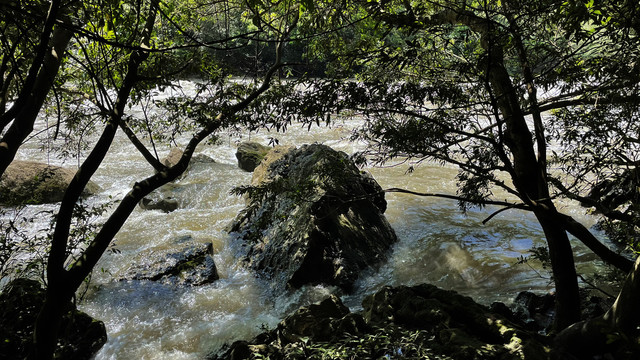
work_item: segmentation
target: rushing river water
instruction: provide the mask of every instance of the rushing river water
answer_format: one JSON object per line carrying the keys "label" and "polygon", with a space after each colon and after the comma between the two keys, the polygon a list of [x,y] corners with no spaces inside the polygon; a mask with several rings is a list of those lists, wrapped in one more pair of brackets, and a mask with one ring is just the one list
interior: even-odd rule
{"label": "rushing river water", "polygon": [[[263,327],[273,328],[283,315],[302,305],[321,300],[336,289],[321,286],[307,287],[290,294],[268,294],[266,286],[238,264],[232,246],[235,240],[223,230],[243,207],[243,199],[229,194],[232,187],[249,183],[252,175],[237,168],[235,149],[238,141],[251,140],[267,144],[270,137],[276,137],[284,145],[297,145],[316,142],[325,144],[350,154],[362,148],[362,144],[349,142],[350,131],[358,122],[345,120],[328,127],[313,128],[309,131],[292,126],[286,134],[274,133],[245,134],[241,137],[222,134],[222,145],[202,145],[197,151],[214,159],[216,163],[196,167],[178,183],[186,186],[180,196],[181,208],[171,213],[136,209],[116,238],[115,245],[119,252],[106,254],[98,265],[81,309],[106,323],[109,339],[96,359],[198,359],[225,343],[238,339],[248,339],[260,332]],[[515,210],[503,212],[483,226],[482,221],[497,209],[474,209],[462,215],[455,201],[393,193],[387,193],[388,208],[386,216],[400,237],[387,263],[378,271],[362,274],[355,292],[342,298],[352,309],[357,309],[363,297],[385,285],[417,284],[427,282],[472,296],[479,302],[508,301],[523,289],[543,292],[552,291],[547,272],[534,262],[516,265],[519,256],[529,256],[531,247],[545,244],[542,233],[532,214]],[[213,243],[220,280],[210,285],[195,287],[179,287],[147,281],[112,281],[128,268],[133,257],[141,250],[170,246],[173,239],[189,234],[196,241]],[[98,203],[123,197],[134,182],[150,175],[153,171],[123,136],[119,136],[110,153],[94,179],[104,191],[89,201]],[[367,168],[383,188],[399,187],[416,191],[454,194],[456,169],[423,163],[408,175],[405,167]],[[581,270],[590,271],[594,265],[594,255],[577,245],[576,260]],[[28,145],[18,156],[23,159],[47,160],[47,155],[35,145]],[[568,203],[562,209],[590,227],[594,220],[583,215],[583,209]],[[45,205],[30,209],[33,213],[53,206]]]}

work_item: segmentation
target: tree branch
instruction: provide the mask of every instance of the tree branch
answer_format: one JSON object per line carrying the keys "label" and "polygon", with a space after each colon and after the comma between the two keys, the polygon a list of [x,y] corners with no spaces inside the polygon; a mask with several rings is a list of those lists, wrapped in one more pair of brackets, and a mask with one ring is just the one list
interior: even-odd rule
{"label": "tree branch", "polygon": [[491,205],[504,206],[513,209],[511,208],[526,210],[532,210],[530,206],[522,203],[512,203],[504,201],[484,200],[480,200],[468,198],[463,197],[454,195],[447,194],[433,193],[426,193],[413,191],[400,188],[389,188],[384,190],[385,192],[392,193],[402,193],[414,195],[424,197],[435,197],[448,199],[472,203],[479,205]]}
{"label": "tree branch", "polygon": [[120,121],[119,126],[123,131],[129,139],[130,141],[136,148],[150,165],[158,172],[166,170],[166,166],[159,161],[146,147],[138,138],[125,121]]}
{"label": "tree branch", "polygon": [[562,220],[562,225],[564,229],[574,236],[591,250],[606,263],[612,265],[625,272],[629,272],[632,268],[634,262],[611,250],[601,242],[585,227],[570,216],[559,213],[558,214]]}
{"label": "tree branch", "polygon": [[567,198],[578,201],[584,205],[582,206],[590,206],[595,208],[599,212],[603,215],[613,220],[617,220],[629,223],[630,224],[637,224],[637,219],[631,215],[615,210],[610,209],[606,207],[600,202],[595,199],[589,197],[581,196],[577,194],[572,192],[562,184],[562,182],[558,179],[550,177],[549,181],[563,193]]}

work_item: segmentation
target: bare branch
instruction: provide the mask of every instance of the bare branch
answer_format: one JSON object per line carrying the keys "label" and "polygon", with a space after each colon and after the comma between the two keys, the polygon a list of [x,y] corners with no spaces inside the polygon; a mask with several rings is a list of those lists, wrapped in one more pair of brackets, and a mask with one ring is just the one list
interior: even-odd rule
{"label": "bare branch", "polygon": [[400,188],[390,188],[383,191],[390,193],[402,193],[414,195],[424,197],[435,197],[442,198],[464,202],[473,203],[477,205],[491,205],[506,206],[504,207],[526,210],[532,210],[531,207],[523,203],[511,203],[506,201],[484,200],[480,200],[468,198],[463,197],[454,195],[437,193],[426,193],[413,191]]}

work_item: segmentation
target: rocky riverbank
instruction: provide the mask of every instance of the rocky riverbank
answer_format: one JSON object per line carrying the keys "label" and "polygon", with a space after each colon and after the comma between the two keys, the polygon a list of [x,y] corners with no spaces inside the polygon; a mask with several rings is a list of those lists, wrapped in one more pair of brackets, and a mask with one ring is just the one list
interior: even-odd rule
{"label": "rocky riverbank", "polygon": [[[5,286],[0,294],[0,359],[12,360],[25,358],[33,348],[33,331],[35,322],[45,298],[45,291],[37,281],[25,279],[17,279]],[[61,335],[55,353],[55,359],[82,360],[91,359],[95,354],[107,341],[107,333],[103,323],[76,309],[76,305],[70,302],[68,313],[62,318]]]}
{"label": "rocky riverbank", "polygon": [[364,299],[362,312],[352,312],[344,306],[338,297],[332,296],[317,304],[301,308],[281,321],[275,329],[263,333],[250,341],[237,341],[207,358],[216,360],[259,359],[263,358],[276,359],[453,359],[457,360],[474,359],[548,359],[551,350],[548,338],[533,331],[525,330],[523,323],[514,322],[465,296],[424,284],[411,287],[386,287]]}

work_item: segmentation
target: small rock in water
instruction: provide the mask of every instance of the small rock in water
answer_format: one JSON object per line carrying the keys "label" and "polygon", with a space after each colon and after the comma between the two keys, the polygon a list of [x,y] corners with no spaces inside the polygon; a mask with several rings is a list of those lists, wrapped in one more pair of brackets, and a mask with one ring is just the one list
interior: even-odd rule
{"label": "small rock in water", "polygon": [[170,248],[152,249],[139,253],[131,263],[135,264],[122,275],[122,280],[149,280],[184,285],[202,285],[211,283],[219,278],[213,258],[213,247],[211,243],[193,243],[193,241],[187,241],[185,237],[179,237]]}
{"label": "small rock in water", "polygon": [[166,213],[168,213],[176,210],[181,206],[176,196],[183,191],[183,186],[173,183],[169,183],[161,187],[142,199],[139,203],[139,205],[142,209],[149,210],[160,210]]}
{"label": "small rock in water", "polygon": [[167,213],[177,210],[179,206],[177,199],[169,197],[171,198],[164,198],[155,200],[150,198],[143,198],[140,202],[140,207],[146,210],[160,210]]}

